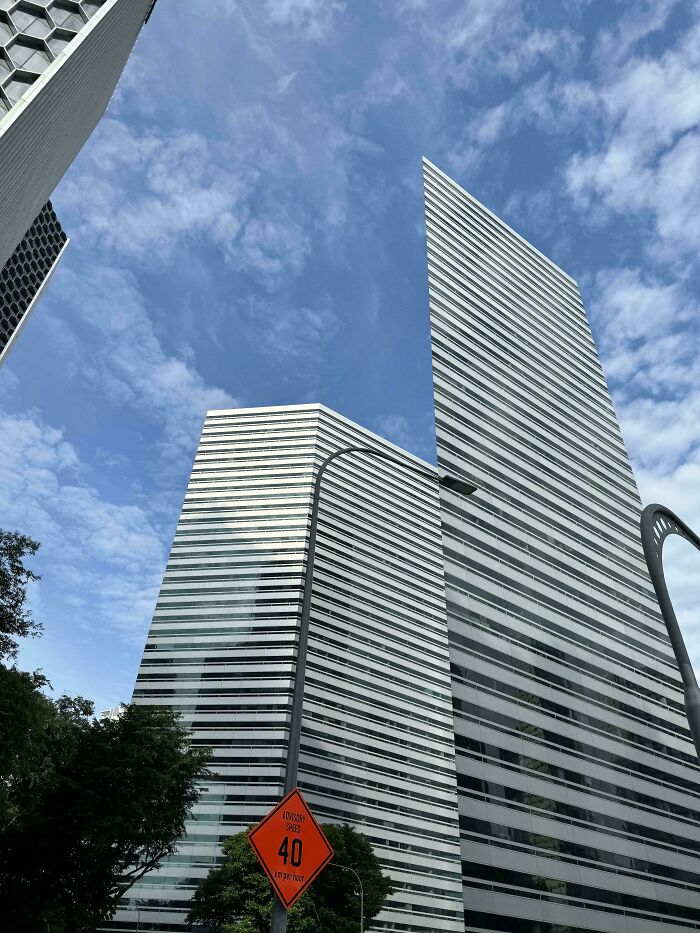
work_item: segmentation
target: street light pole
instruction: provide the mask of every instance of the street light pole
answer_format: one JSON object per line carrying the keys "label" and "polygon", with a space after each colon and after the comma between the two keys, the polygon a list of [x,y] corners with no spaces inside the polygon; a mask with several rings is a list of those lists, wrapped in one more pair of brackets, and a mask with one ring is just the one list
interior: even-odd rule
{"label": "street light pole", "polygon": [[[333,452],[323,460],[316,474],[314,486],[310,520],[308,549],[303,588],[303,596],[289,735],[285,774],[284,795],[290,793],[297,786],[307,653],[319,507],[323,476],[331,463],[339,457],[359,453],[388,461],[429,479],[438,481],[439,485],[465,495],[470,495],[478,488],[472,483],[447,474],[440,475],[422,468],[382,450],[365,446],[348,446]],[[271,933],[286,933],[287,923],[286,911],[277,895],[273,893]]]}
{"label": "street light pole", "polygon": [[325,867],[333,867],[348,871],[354,874],[357,879],[360,891],[360,933],[363,933],[364,927],[364,891],[362,881],[358,873],[350,867],[332,861]]}
{"label": "street light pole", "polygon": [[677,534],[687,540],[700,551],[700,538],[667,507],[657,504],[650,504],[643,510],[640,529],[644,553],[652,582],[680,672],[684,688],[684,697],[686,713],[697,756],[700,760],[700,690],[672,604],[665,579],[663,568],[662,554],[664,541],[670,534]]}

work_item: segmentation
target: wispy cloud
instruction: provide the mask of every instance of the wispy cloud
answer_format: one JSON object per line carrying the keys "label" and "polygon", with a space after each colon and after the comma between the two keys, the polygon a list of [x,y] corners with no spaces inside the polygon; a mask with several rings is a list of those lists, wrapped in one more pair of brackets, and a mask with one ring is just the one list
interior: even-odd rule
{"label": "wispy cloud", "polygon": [[236,249],[230,251],[230,259],[233,265],[241,271],[247,272],[262,283],[268,291],[274,291],[289,278],[295,278],[300,274],[311,251],[311,239],[307,232],[293,219],[279,214],[271,216],[263,214],[256,216],[252,216],[246,223]]}
{"label": "wispy cloud", "polygon": [[140,637],[154,602],[159,577],[164,561],[164,548],[160,535],[141,506],[118,504],[102,496],[87,477],[88,471],[73,446],[65,440],[63,432],[46,424],[37,412],[15,416],[0,411],[0,508],[3,528],[21,530],[41,541],[40,568],[46,581],[75,615],[74,623],[87,629],[93,626],[112,629],[128,638]]}
{"label": "wispy cloud", "polygon": [[671,13],[682,0],[641,0],[641,2],[632,3],[615,24],[601,30],[598,35],[595,50],[597,62],[604,72],[625,62],[635,50],[639,43],[665,26]]}
{"label": "wispy cloud", "polygon": [[[461,3],[443,3],[436,15],[435,4],[410,3],[410,10],[397,11],[397,16],[410,16],[411,27],[421,29],[420,42],[429,44],[426,53],[432,57],[432,73],[440,73],[451,82],[456,86],[465,88],[484,83],[484,78],[505,77],[515,81],[540,62],[550,60],[556,61],[561,72],[566,72],[578,59],[580,39],[569,27],[546,27],[536,23],[522,0],[467,0]],[[443,51],[440,56],[434,57],[437,50]]]}
{"label": "wispy cloud", "polygon": [[[63,328],[59,333],[65,358],[72,363],[75,379],[95,391],[115,406],[132,411],[148,419],[157,432],[164,460],[169,460],[193,449],[204,414],[210,408],[235,407],[238,402],[222,389],[208,386],[191,363],[167,353],[156,333],[149,307],[132,274],[106,266],[97,266],[90,269],[90,276],[82,276],[70,270],[64,270],[51,295],[51,301],[62,305]],[[83,348],[87,340],[92,351],[87,355]]]}
{"label": "wispy cloud", "polygon": [[683,394],[691,391],[700,378],[700,364],[694,348],[700,309],[693,298],[677,283],[669,283],[641,269],[615,269],[598,272],[589,313],[594,324],[604,361],[606,374],[619,402],[646,397],[679,399]]}
{"label": "wispy cloud", "polygon": [[373,428],[376,432],[404,449],[428,460],[434,460],[435,449],[433,419],[431,411],[427,417],[414,419],[398,414],[381,414],[375,420]]}
{"label": "wispy cloud", "polygon": [[346,4],[341,0],[265,0],[265,9],[270,22],[277,25],[289,27],[298,35],[309,40],[320,41],[327,37],[331,29],[335,16],[345,10]]}
{"label": "wispy cloud", "polygon": [[[643,501],[658,501],[674,509],[690,526],[700,530],[700,363],[698,356],[700,309],[695,298],[679,283],[671,283],[639,269],[602,270],[596,278],[590,313],[598,336],[599,348]],[[671,544],[664,548],[664,560],[672,590],[696,665],[700,666],[700,594],[700,555]]]}
{"label": "wispy cloud", "polygon": [[621,213],[647,212],[655,219],[654,251],[665,250],[667,258],[675,251],[695,250],[700,236],[700,134],[696,131],[700,120],[700,24],[696,24],[675,47],[659,58],[638,57],[627,60],[614,79],[597,88],[597,114],[602,123],[602,143],[591,147],[591,152],[574,154],[568,165],[566,175],[568,187],[583,209],[597,200],[610,210]]}
{"label": "wispy cloud", "polygon": [[180,131],[168,134],[152,130],[140,131],[119,120],[104,119],[93,143],[81,160],[78,170],[71,172],[62,187],[60,195],[63,208],[74,217],[73,226],[83,238],[91,238],[104,248],[150,264],[156,258],[166,261],[184,237],[206,236],[223,249],[232,249],[244,221],[242,204],[250,188],[250,179],[224,168],[211,143],[198,133]]}
{"label": "wispy cloud", "polygon": [[292,304],[284,304],[277,301],[263,301],[253,300],[247,303],[246,311],[249,322],[249,333],[251,340],[257,340],[267,356],[274,360],[289,361],[295,358],[316,358],[324,345],[334,338],[339,328],[339,319],[330,306],[308,307],[298,307]]}

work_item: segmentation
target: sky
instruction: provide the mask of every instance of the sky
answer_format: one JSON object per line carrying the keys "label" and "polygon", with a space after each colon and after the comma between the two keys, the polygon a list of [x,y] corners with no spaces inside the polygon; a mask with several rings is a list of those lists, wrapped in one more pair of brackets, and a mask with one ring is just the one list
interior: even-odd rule
{"label": "sky", "polygon": [[[46,633],[22,647],[20,666],[45,669],[56,690],[95,699],[98,709],[129,699],[206,409],[319,401],[420,455],[434,460],[421,157],[425,155],[578,280],[644,502],[661,501],[700,530],[700,5],[692,0],[234,0],[158,0],[105,116],[54,194],[53,204],[72,241],[42,301],[0,372],[0,511],[2,527],[23,530],[43,543],[33,565],[42,576],[31,601]],[[669,539],[665,551],[671,588],[694,660],[700,662],[700,557],[685,541]]]}

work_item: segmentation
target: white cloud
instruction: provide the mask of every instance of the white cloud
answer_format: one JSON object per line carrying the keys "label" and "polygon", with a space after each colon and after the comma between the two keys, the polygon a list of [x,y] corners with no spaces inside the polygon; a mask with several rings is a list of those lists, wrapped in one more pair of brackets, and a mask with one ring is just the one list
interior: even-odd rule
{"label": "white cloud", "polygon": [[664,27],[672,11],[677,7],[680,0],[646,0],[631,5],[612,27],[601,30],[597,38],[595,55],[602,69],[607,70],[625,61],[641,41]]}
{"label": "white cloud", "polygon": [[272,302],[249,301],[247,309],[247,313],[252,325],[250,331],[251,336],[270,357],[277,360],[317,356],[321,347],[336,335],[339,327],[339,320],[330,307],[299,307]]}
{"label": "white cloud", "polygon": [[676,470],[691,459],[700,441],[700,394],[696,391],[687,394],[680,399],[663,399],[641,398],[625,403],[617,403],[616,407],[628,448],[636,468],[648,476],[661,477]]}
{"label": "white cloud", "polygon": [[[690,543],[673,534],[664,542],[663,555],[664,571],[673,605],[695,669],[700,677],[700,553]],[[696,448],[695,452],[674,469],[658,472],[641,469],[636,472],[643,502],[658,502],[667,506],[696,533],[700,533],[700,451]],[[696,402],[696,426],[700,407]],[[694,436],[698,440],[697,428]]]}
{"label": "white cloud", "polygon": [[2,396],[6,399],[15,394],[18,390],[20,386],[19,379],[14,371],[5,363],[0,369],[0,383],[2,386]]}
{"label": "white cloud", "polygon": [[590,304],[590,315],[596,331],[608,380],[620,401],[638,400],[647,396],[660,397],[671,393],[677,399],[679,392],[689,392],[700,376],[700,366],[694,349],[696,341],[696,325],[699,310],[695,302],[678,283],[668,283],[638,269],[602,270],[596,277],[593,299]]}
{"label": "white cloud", "polygon": [[498,139],[514,119],[522,123],[523,109],[531,105],[520,90],[494,106],[475,108],[473,117],[466,120],[461,140],[453,142],[454,119],[461,109],[451,107],[445,126],[445,107],[454,89],[474,91],[487,78],[522,82],[533,69],[545,62],[553,62],[558,74],[566,73],[578,61],[580,40],[570,28],[546,29],[534,26],[527,5],[519,0],[464,0],[460,2],[425,3],[421,0],[387,1],[382,5],[396,23],[396,29],[383,44],[376,58],[377,63],[358,90],[349,95],[353,115],[400,100],[415,108],[412,116],[422,137],[440,146],[444,138],[448,139],[446,161],[456,174],[472,168],[478,161],[481,152]]}
{"label": "white cloud", "polygon": [[596,278],[590,312],[604,368],[631,456],[637,467],[659,477],[676,469],[691,456],[700,439],[700,396],[697,387],[700,382],[700,362],[697,355],[699,310],[696,303],[679,284],[665,282],[637,269],[602,270]]}
{"label": "white cloud", "polygon": [[344,11],[346,4],[341,0],[265,0],[265,7],[269,20],[276,25],[291,27],[297,34],[307,39],[319,41],[327,38],[332,26],[335,14]]}
{"label": "white cloud", "polygon": [[515,107],[515,98],[488,109],[481,110],[478,115],[466,124],[463,135],[463,142],[453,147],[447,158],[448,163],[451,169],[457,176],[461,176],[476,166],[482,157],[484,151],[499,139],[503,134],[507,125],[511,122]]}
{"label": "white cloud", "polygon": [[231,255],[231,263],[237,268],[254,276],[270,291],[275,291],[285,279],[296,277],[302,272],[311,250],[311,241],[309,236],[300,225],[291,218],[261,214],[250,218],[246,224],[235,251]]}
{"label": "white cloud", "polygon": [[75,622],[84,627],[99,626],[115,629],[128,637],[141,637],[145,623],[152,609],[164,560],[164,549],[160,536],[141,507],[134,505],[121,505],[105,499],[85,477],[85,470],[74,447],[65,440],[61,431],[49,426],[35,413],[12,415],[0,412],[0,507],[3,528],[20,530],[41,541],[40,565],[45,581],[68,601],[75,612]]}
{"label": "white cloud", "polygon": [[[583,111],[595,104],[595,94],[590,85],[583,82],[569,82],[558,84],[547,74],[529,83],[522,82],[518,89],[504,100],[491,107],[478,109],[472,117],[466,121],[459,141],[453,145],[447,156],[447,160],[453,172],[460,174],[474,169],[484,162],[497,142],[503,152],[503,139],[514,134],[525,126],[536,126],[539,130],[553,134],[560,132],[574,118],[580,118]],[[521,188],[515,190],[511,196],[514,201],[540,197],[544,191],[527,191]]]}
{"label": "white cloud", "polygon": [[[76,377],[86,382],[114,404],[137,412],[156,424],[160,431],[160,442],[169,458],[193,450],[204,415],[208,409],[235,407],[239,403],[221,388],[208,386],[190,363],[166,353],[155,331],[146,303],[131,273],[103,266],[91,267],[89,277],[77,275],[67,267],[54,285],[50,299],[62,305],[61,316],[75,332],[81,332],[81,348],[77,347],[74,337],[69,333],[67,353],[75,352]],[[84,353],[85,340],[89,341],[90,353]]]}
{"label": "white cloud", "polygon": [[534,27],[526,16],[525,5],[519,0],[465,0],[451,19],[445,22],[435,18],[429,6],[426,11],[426,17],[432,17],[432,29],[435,37],[442,37],[447,51],[453,56],[449,74],[454,82],[461,86],[468,86],[488,68],[490,74],[498,74],[513,78],[519,77],[541,60],[555,59],[560,72],[566,71],[577,60],[579,41],[575,34],[567,28],[555,29]]}
{"label": "white cloud", "polygon": [[[300,274],[310,252],[309,235],[277,197],[265,195],[271,180],[258,187],[265,163],[245,158],[245,142],[232,131],[230,139],[213,141],[196,132],[139,131],[119,120],[104,118],[91,145],[63,183],[57,199],[63,219],[74,234],[134,263],[150,266],[171,260],[177,248],[192,248],[203,238],[222,253],[236,270],[246,271],[270,291]],[[281,166],[285,131],[274,149]]]}
{"label": "white cloud", "polygon": [[[595,282],[595,299],[591,304],[591,318],[596,330],[604,368],[643,501],[666,504],[694,529],[700,529],[700,362],[697,352],[700,315],[697,304],[679,283],[664,281],[638,269],[616,269],[599,272]],[[700,671],[700,555],[677,546],[673,538],[664,546],[664,561],[670,589],[694,662]]]}
{"label": "white cloud", "polygon": [[431,411],[428,417],[417,421],[398,414],[386,414],[380,415],[375,419],[374,428],[376,432],[404,449],[430,461],[434,461],[435,453],[433,419],[433,415]]}
{"label": "white cloud", "polygon": [[631,211],[649,212],[654,219],[657,238],[655,251],[662,247],[669,257],[674,251],[696,249],[700,232],[700,186],[697,181],[700,164],[700,136],[696,131],[700,118],[700,24],[696,24],[674,48],[657,59],[644,57],[631,59],[617,72],[616,77],[597,89],[598,110],[603,122],[603,141],[594,151],[572,157],[565,172],[569,190],[582,208],[598,201],[610,210],[627,214]]}
{"label": "white cloud", "polygon": [[184,236],[206,235],[216,244],[226,249],[231,247],[242,226],[242,205],[250,189],[250,181],[222,167],[211,143],[197,133],[181,132],[166,134],[150,131],[139,132],[122,121],[107,118],[102,121],[94,139],[75,170],[69,173],[60,190],[60,200],[64,211],[73,215],[72,226],[76,234],[95,240],[106,249],[151,263],[155,257],[166,260]]}
{"label": "white cloud", "polygon": [[277,84],[277,89],[279,94],[282,95],[287,92],[297,75],[296,71],[284,75],[279,78]]}

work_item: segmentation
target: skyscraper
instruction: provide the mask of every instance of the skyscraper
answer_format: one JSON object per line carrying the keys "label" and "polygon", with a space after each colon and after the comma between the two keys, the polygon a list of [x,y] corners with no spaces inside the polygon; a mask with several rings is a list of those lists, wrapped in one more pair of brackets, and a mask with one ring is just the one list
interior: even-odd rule
{"label": "skyscraper", "polygon": [[326,455],[348,445],[367,445],[390,453],[409,467],[357,454],[337,459],[324,478],[318,533],[301,747],[299,784],[319,821],[347,822],[363,831],[398,888],[373,929],[428,933],[463,930],[463,916],[451,700],[437,480],[414,473],[411,464],[433,473],[434,468],[318,404],[208,412],[135,687],[134,702],[173,705],[193,731],[193,742],[214,748],[213,777],[195,810],[179,853],[133,888],[109,928],[181,930],[193,890],[215,863],[223,839],[258,821],[281,798],[313,474]]}
{"label": "skyscraper", "polygon": [[700,775],[684,715],[681,681],[647,573],[639,538],[640,500],[576,283],[428,161],[424,164],[434,385],[439,467],[472,474],[480,492],[466,501],[442,501],[442,526],[454,710],[466,930],[529,933],[571,933],[642,930],[657,933],[700,928]]}
{"label": "skyscraper", "polygon": [[[66,240],[49,202],[51,194],[103,114],[143,24],[155,4],[150,0],[0,0],[0,354],[7,350],[14,335],[26,321],[45,282],[55,266]],[[51,230],[43,233],[48,220]]]}

